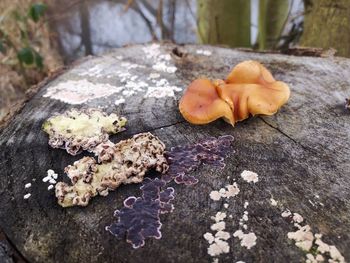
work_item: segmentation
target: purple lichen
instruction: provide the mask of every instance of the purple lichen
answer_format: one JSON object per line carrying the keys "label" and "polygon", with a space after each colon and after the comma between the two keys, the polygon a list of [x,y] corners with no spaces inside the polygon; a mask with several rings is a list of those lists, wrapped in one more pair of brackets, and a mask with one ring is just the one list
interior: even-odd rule
{"label": "purple lichen", "polygon": [[225,167],[224,159],[232,151],[231,146],[234,139],[233,136],[227,135],[216,138],[212,137],[198,142],[194,144],[190,144],[182,146],[178,146],[171,148],[170,152],[166,152],[169,168],[167,174],[163,175],[162,179],[168,182],[172,180],[179,184],[193,185],[197,183],[198,179],[188,174],[194,171],[202,164],[206,164],[222,169]]}
{"label": "purple lichen", "polygon": [[160,229],[162,225],[160,221],[160,214],[169,213],[173,210],[173,206],[170,202],[174,199],[174,189],[170,187],[162,190],[165,186],[166,182],[157,178],[153,180],[146,177],[140,189],[142,190],[142,197],[136,197],[132,196],[125,199],[123,208],[115,211],[114,216],[118,218],[118,221],[105,228],[108,231],[119,239],[122,239],[126,237],[127,242],[131,243],[134,248],[142,247],[145,243],[145,239],[151,237],[158,239],[161,239],[161,234]]}
{"label": "purple lichen", "polygon": [[120,210],[116,210],[114,214],[118,221],[105,228],[108,231],[119,239],[126,238],[127,242],[131,243],[134,249],[144,246],[146,238],[152,237],[160,240],[161,236],[160,229],[162,225],[160,221],[160,214],[170,213],[173,209],[171,202],[174,198],[174,189],[170,187],[165,188],[166,184],[172,180],[179,184],[183,183],[187,185],[198,183],[198,179],[188,174],[195,170],[202,164],[211,165],[222,169],[225,165],[224,160],[231,150],[233,136],[222,136],[217,139],[213,137],[201,141],[197,143],[183,146],[174,147],[167,154],[168,162],[170,166],[167,174],[163,175],[162,179],[152,179],[146,178],[141,186],[142,196],[140,197],[131,196],[124,200],[124,207]]}

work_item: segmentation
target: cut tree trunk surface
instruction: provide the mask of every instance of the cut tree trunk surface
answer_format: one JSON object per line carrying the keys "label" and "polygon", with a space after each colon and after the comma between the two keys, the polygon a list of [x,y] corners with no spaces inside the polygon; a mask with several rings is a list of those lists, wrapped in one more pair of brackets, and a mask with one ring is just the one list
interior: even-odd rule
{"label": "cut tree trunk surface", "polygon": [[[35,95],[3,130],[0,136],[0,224],[8,239],[29,262],[210,262],[214,259],[206,252],[209,244],[202,236],[207,232],[216,233],[209,228],[215,222],[210,218],[220,211],[227,213],[226,229],[232,236],[228,241],[230,251],[217,257],[220,262],[298,262],[305,261],[307,252],[300,249],[287,235],[297,230],[289,217],[281,217],[284,210],[300,214],[304,219],[301,225],[309,225],[314,233],[323,233],[322,240],[328,244],[336,246],[346,260],[350,259],[350,112],[344,108],[345,99],[350,94],[350,60],[339,58],[298,57],[275,54],[260,54],[215,47],[188,45],[181,47],[169,44],[159,46],[160,53],[150,55],[153,45],[138,45],[118,49],[110,53],[83,61],[50,82]],[[173,202],[175,209],[172,213],[161,215],[162,239],[147,239],[144,247],[135,250],[124,240],[118,240],[106,231],[104,227],[114,221],[113,211],[122,207],[124,198],[140,195],[139,184],[123,185],[105,197],[96,196],[87,207],[62,208],[58,205],[53,190],[47,190],[48,184],[42,181],[50,168],[59,174],[59,181],[69,181],[62,169],[85,155],[70,156],[66,151],[49,147],[48,137],[41,129],[42,122],[54,114],[73,108],[83,108],[100,107],[109,112],[115,111],[128,119],[127,130],[110,138],[114,143],[138,133],[149,131],[158,136],[169,148],[212,136],[233,135],[235,139],[233,146],[234,152],[226,160],[226,166],[222,171],[205,166],[192,173],[200,180],[194,187],[169,183],[176,190],[176,196]],[[236,63],[249,59],[259,60],[271,71],[276,79],[289,83],[291,90],[291,99],[276,115],[268,117],[254,117],[239,123],[233,127],[221,120],[202,126],[191,125],[183,119],[178,110],[178,101],[183,91],[175,92],[175,97],[149,98],[142,91],[127,97],[120,92],[77,105],[73,105],[44,96],[48,89],[71,80],[87,80],[98,85],[107,83],[116,87],[125,85],[121,74],[127,72],[138,77],[134,82],[139,83],[143,81],[154,86],[149,78],[151,73],[157,73],[169,82],[168,86],[177,86],[183,89],[193,80],[199,77],[224,78]],[[237,196],[214,202],[209,196],[210,192],[237,182],[240,191]],[[244,233],[254,232],[257,238],[256,245],[249,249],[241,245],[240,240],[232,235],[237,229],[242,229]],[[244,169],[258,173],[259,182],[249,184],[239,176]],[[163,56],[163,62],[177,67],[176,73],[167,73],[157,66],[160,56],[169,54],[170,59]],[[246,231],[239,223],[245,211],[249,212]],[[114,103],[123,95],[126,102],[118,105]],[[23,186],[27,183],[33,184],[28,190]],[[31,193],[29,200],[23,198],[26,193]],[[212,53],[200,54],[203,49]],[[278,202],[274,206],[271,198]]]}

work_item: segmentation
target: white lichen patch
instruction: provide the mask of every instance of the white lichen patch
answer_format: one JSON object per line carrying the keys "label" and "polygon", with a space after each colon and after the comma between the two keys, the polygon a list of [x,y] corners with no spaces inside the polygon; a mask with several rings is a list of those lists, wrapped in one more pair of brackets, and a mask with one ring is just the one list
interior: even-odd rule
{"label": "white lichen patch", "polygon": [[223,221],[219,221],[221,222],[217,222],[214,224],[210,226],[211,230],[216,231],[221,231],[225,229],[226,225],[227,224]]}
{"label": "white lichen patch", "polygon": [[314,235],[309,225],[300,226],[302,225],[298,224],[304,221],[303,217],[297,213],[293,213],[293,218],[294,226],[298,229],[294,232],[289,232],[287,235],[288,238],[295,241],[295,245],[304,251],[307,252],[313,251],[313,253],[307,253],[306,258],[306,263],[311,263],[324,262],[325,258],[329,258],[328,262],[333,263],[337,262],[338,263],[345,263],[345,259],[340,252],[334,245],[330,245],[322,241],[322,234],[318,233]]}
{"label": "white lichen patch", "polygon": [[303,217],[299,214],[297,213],[293,213],[293,222],[300,223],[302,223],[304,221]]}
{"label": "white lichen patch", "polygon": [[108,140],[110,134],[114,134],[124,130],[125,129],[126,119],[113,113],[109,115],[99,110],[95,109],[80,110],[73,109],[62,114],[58,114],[45,121],[42,127],[45,132],[49,134],[49,145],[55,148],[65,148],[69,154],[75,155],[82,150],[87,150],[91,151],[99,144]]}
{"label": "white lichen patch", "polygon": [[241,230],[237,230],[233,235],[234,237],[238,237],[240,239],[242,248],[243,247],[247,247],[245,248],[250,249],[257,244],[256,243],[257,238],[255,234],[256,233],[251,232],[246,234]]}
{"label": "white lichen patch", "polygon": [[215,235],[215,239],[228,240],[230,237],[230,233],[225,231],[219,230],[221,231],[218,231]]}
{"label": "white lichen patch", "polygon": [[28,184],[25,184],[24,188],[27,189],[31,187],[33,185],[30,183],[26,183]]}
{"label": "white lichen patch", "polygon": [[123,89],[120,87],[116,87],[109,84],[105,84],[101,83],[96,84],[84,79],[80,80],[70,80],[63,82],[61,82],[56,85],[49,87],[43,97],[49,97],[47,98],[58,100],[70,104],[76,105],[85,103],[92,100],[100,98],[106,97],[119,92]]}
{"label": "white lichen patch", "polygon": [[207,240],[209,244],[212,244],[213,243],[215,239],[212,233],[206,232],[208,233],[206,233],[202,236]]}
{"label": "white lichen patch", "polygon": [[236,196],[240,191],[236,182],[231,185],[226,185],[225,188],[221,188],[219,191],[213,190],[215,191],[211,191],[210,195],[209,195],[212,200],[217,201],[221,199],[222,198],[228,198]]}
{"label": "white lichen patch", "polygon": [[218,222],[223,221],[226,217],[227,216],[226,213],[222,212],[217,212],[215,216],[216,217],[212,217],[210,218],[216,222]]}
{"label": "white lichen patch", "polygon": [[209,50],[198,49],[197,51],[196,49],[196,53],[200,55],[209,56],[213,55],[211,54],[213,53]]}
{"label": "white lichen patch", "polygon": [[218,256],[225,253],[229,253],[230,249],[228,242],[225,241],[220,239],[215,239],[215,242],[210,245],[208,249],[208,254],[213,257]]}
{"label": "white lichen patch", "polygon": [[258,182],[258,174],[254,172],[246,170],[245,170],[241,173],[241,177],[244,178],[242,179],[249,183],[251,182],[255,183]]}
{"label": "white lichen patch", "polygon": [[289,232],[287,235],[289,239],[295,240],[295,245],[305,251],[309,251],[311,249],[313,242],[314,238],[313,234],[309,225],[304,225],[306,226],[299,227],[299,228],[297,231],[293,232]]}
{"label": "white lichen patch", "polygon": [[210,196],[211,199],[215,201],[217,201],[221,199],[221,193],[220,195],[219,191],[218,191],[214,190],[216,191],[211,191],[209,196]]}
{"label": "white lichen patch", "polygon": [[[208,232],[203,235],[204,238],[208,241],[209,245],[208,249],[207,251],[210,256],[215,257],[216,257],[222,254],[227,253],[231,250],[227,241],[230,237],[230,233],[226,231],[224,231],[226,226],[226,224],[224,220],[227,216],[226,213],[220,211],[215,214],[217,215],[211,217],[212,220],[215,221],[210,227],[211,230],[216,232],[213,236],[213,234]],[[214,257],[214,261],[216,260]]]}

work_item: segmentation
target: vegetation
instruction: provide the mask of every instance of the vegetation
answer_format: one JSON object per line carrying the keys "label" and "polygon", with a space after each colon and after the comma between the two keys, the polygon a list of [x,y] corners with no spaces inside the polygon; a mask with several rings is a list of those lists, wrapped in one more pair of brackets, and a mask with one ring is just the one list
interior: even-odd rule
{"label": "vegetation", "polygon": [[[33,27],[32,23],[38,24],[44,15],[46,8],[45,4],[36,3],[31,5],[25,14],[16,9],[10,11],[9,14],[5,14],[4,19],[0,20],[0,51],[4,56],[1,63],[8,65],[18,70],[25,79],[25,85],[32,83],[27,73],[27,69],[31,69],[35,68],[39,72],[43,70],[43,56],[39,53],[40,41],[40,36],[37,32],[36,27]],[[7,27],[5,22],[8,17],[13,20],[14,27]]]}

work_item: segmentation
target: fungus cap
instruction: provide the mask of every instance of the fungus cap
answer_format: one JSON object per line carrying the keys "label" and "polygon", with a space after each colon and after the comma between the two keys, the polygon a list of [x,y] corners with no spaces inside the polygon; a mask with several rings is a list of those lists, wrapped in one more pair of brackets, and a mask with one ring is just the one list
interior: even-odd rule
{"label": "fungus cap", "polygon": [[209,79],[197,79],[190,84],[184,94],[180,101],[179,108],[181,113],[185,119],[191,123],[196,124],[206,124],[211,122],[217,119],[222,117],[232,124],[234,123],[232,112],[228,104],[223,101],[219,96],[217,92],[216,87]]}
{"label": "fungus cap", "polygon": [[186,120],[194,124],[205,124],[222,117],[226,121],[233,125],[236,122],[258,114],[269,115],[276,113],[281,106],[286,103],[290,95],[290,91],[288,85],[283,82],[275,80],[270,72],[260,63],[256,61],[248,60],[250,61],[243,61],[233,68],[225,81],[221,80],[216,80],[212,82],[207,79],[198,79],[192,82],[181,99],[179,107],[181,113]]}

